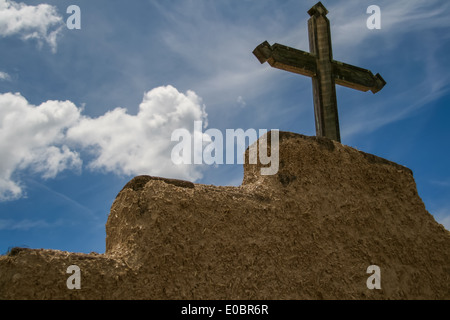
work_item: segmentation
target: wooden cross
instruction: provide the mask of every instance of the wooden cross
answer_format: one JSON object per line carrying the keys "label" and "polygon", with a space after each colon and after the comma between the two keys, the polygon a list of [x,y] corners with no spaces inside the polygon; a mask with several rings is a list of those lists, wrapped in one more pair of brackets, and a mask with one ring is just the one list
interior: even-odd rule
{"label": "wooden cross", "polygon": [[371,71],[333,60],[332,53],[330,25],[327,15],[328,11],[320,1],[307,12],[310,16],[308,23],[310,53],[278,44],[271,45],[266,41],[256,47],[253,53],[261,63],[267,62],[273,67],[311,77],[313,84],[314,108],[315,113],[316,135],[329,138],[340,142],[340,134],[338,116],[335,84],[363,91],[371,90],[374,94],[382,89],[386,83],[379,74],[373,75]]}

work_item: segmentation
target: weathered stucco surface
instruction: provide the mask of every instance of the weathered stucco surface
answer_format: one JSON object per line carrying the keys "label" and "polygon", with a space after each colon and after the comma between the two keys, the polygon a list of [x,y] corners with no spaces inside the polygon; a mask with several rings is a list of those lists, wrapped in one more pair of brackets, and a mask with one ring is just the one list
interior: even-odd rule
{"label": "weathered stucco surface", "polygon": [[[327,139],[280,132],[280,168],[278,174],[271,176],[260,176],[260,165],[244,165],[244,180],[240,187],[207,186],[183,181],[141,176],[130,181],[118,195],[112,206],[106,226],[106,254],[81,254],[39,249],[16,249],[0,258],[0,299],[425,299],[450,299],[450,233],[429,214],[418,194],[412,172],[407,168]],[[68,290],[66,268],[74,264],[81,268],[81,290]],[[381,268],[381,290],[368,290],[366,268],[375,264]]]}

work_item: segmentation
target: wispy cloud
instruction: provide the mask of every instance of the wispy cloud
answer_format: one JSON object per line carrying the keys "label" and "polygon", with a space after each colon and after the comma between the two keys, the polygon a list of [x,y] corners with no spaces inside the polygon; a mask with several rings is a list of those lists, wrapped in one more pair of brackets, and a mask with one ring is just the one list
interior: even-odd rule
{"label": "wispy cloud", "polygon": [[65,202],[69,205],[75,208],[76,208],[77,212],[82,213],[83,213],[90,218],[96,220],[98,220],[98,218],[91,209],[83,205],[79,202],[71,198],[66,195],[59,192],[33,179],[28,178],[26,181],[27,184],[35,185],[56,197],[59,198]]}
{"label": "wispy cloud", "polygon": [[23,3],[18,3],[11,0],[0,0],[0,36],[5,37],[18,35],[21,39],[26,40],[33,39],[37,40],[40,47],[44,41],[50,46],[54,53],[57,47],[57,38],[62,29],[63,23],[62,17],[57,12],[56,7],[46,4],[40,4],[36,6],[27,5]]}
{"label": "wispy cloud", "polygon": [[450,230],[450,214],[448,214],[448,215],[442,218],[438,218],[438,222],[444,226],[449,232]]}
{"label": "wispy cloud", "polygon": [[[236,21],[231,21],[229,16],[225,14],[229,9],[226,4],[218,2],[200,1],[179,1],[174,5],[158,1],[152,1],[153,5],[159,13],[167,21],[157,31],[165,51],[175,55],[177,63],[189,66],[190,73],[178,75],[182,77],[186,76],[191,88],[201,93],[204,98],[218,105],[226,101],[229,105],[236,105],[231,97],[245,96],[249,99],[260,94],[258,90],[265,80],[269,81],[273,74],[267,73],[252,54],[254,48],[274,33],[270,26],[281,31],[282,38],[286,37],[276,20],[276,14],[268,20],[261,16],[261,28],[236,14]],[[252,1],[252,8],[257,16],[260,12],[270,13],[261,9],[261,4]],[[245,7],[245,2],[238,4]],[[196,74],[193,82],[192,74]],[[266,33],[262,29],[271,31]],[[294,32],[289,32],[289,37]]]}
{"label": "wispy cloud", "polygon": [[[298,22],[294,25],[289,25],[285,22],[290,13],[282,10],[266,12],[263,1],[253,7],[255,14],[247,20],[241,19],[238,14],[231,24],[229,17],[225,18],[222,13],[226,8],[211,2],[179,2],[173,6],[153,0],[154,7],[164,16],[168,23],[158,31],[168,49],[193,69],[197,79],[192,83],[205,98],[219,106],[226,101],[230,106],[236,104],[231,97],[245,96],[248,104],[267,93],[263,91],[280,92],[280,72],[267,71],[267,66],[260,66],[251,53],[255,46],[264,40],[291,45],[303,50],[309,50],[307,24],[309,5],[303,4],[305,12],[298,14]],[[392,59],[381,64],[382,56],[399,57],[403,55],[412,60],[420,60],[424,67],[417,70],[415,76],[419,80],[410,85],[405,84],[413,78],[408,75],[401,75],[409,78],[395,83],[389,77],[388,86],[400,87],[382,102],[371,107],[372,99],[362,110],[360,105],[347,106],[349,125],[343,128],[342,136],[347,140],[361,133],[376,130],[390,123],[401,120],[448,92],[449,73],[443,70],[436,53],[442,49],[443,43],[429,39],[420,52],[404,52],[400,41],[407,35],[411,37],[418,34],[426,38],[425,32],[432,32],[436,29],[442,30],[450,26],[450,4],[437,1],[381,1],[377,3],[381,8],[382,30],[369,30],[366,26],[366,21],[369,16],[366,12],[368,5],[373,3],[352,0],[344,2],[325,4],[330,11],[329,16],[332,26],[332,39],[335,58],[358,66],[360,61],[366,61],[360,66],[370,69],[371,65],[384,66],[386,69],[372,70],[386,76],[393,71],[397,62]]]}
{"label": "wispy cloud", "polygon": [[446,229],[450,231],[450,206],[446,206],[448,207],[442,207],[434,212],[433,215],[438,223],[442,224]]}
{"label": "wispy cloud", "polygon": [[450,231],[450,214],[447,214],[449,215],[439,218],[439,217],[437,218],[439,223],[443,225],[446,229]]}
{"label": "wispy cloud", "polygon": [[450,88],[438,85],[449,81],[442,78],[450,78],[447,74],[441,74],[441,80],[436,82],[431,81],[428,77],[414,87],[396,94],[388,98],[388,100],[377,104],[371,103],[364,106],[364,108],[356,107],[352,108],[351,112],[347,112],[347,125],[342,128],[342,135],[345,139],[349,139],[363,132],[368,133],[372,132],[384,126],[406,118],[414,112],[426,106],[433,101],[441,97],[450,90]]}
{"label": "wispy cloud", "polygon": [[[409,1],[383,2],[377,3],[381,8],[382,30],[370,30],[364,27],[367,16],[360,14],[354,19],[346,19],[346,12],[350,12],[351,7],[356,5],[355,1],[350,1],[343,5],[336,5],[333,14],[336,18],[333,41],[339,52],[354,64],[363,59],[383,70],[372,70],[381,73],[388,82],[386,87],[376,96],[384,96],[384,100],[372,99],[361,108],[360,104],[347,107],[345,115],[347,119],[346,125],[342,130],[342,136],[346,141],[363,133],[368,133],[389,124],[406,118],[426,106],[437,100],[449,92],[450,75],[443,66],[447,64],[442,53],[448,44],[449,35],[446,30],[450,27],[450,3],[434,1]],[[410,39],[411,44],[406,51],[403,45],[405,39]],[[424,45],[418,46],[416,41],[421,41]],[[364,6],[360,5],[356,6],[363,10]],[[390,93],[385,92],[390,89]]]}
{"label": "wispy cloud", "polygon": [[238,105],[242,107],[243,109],[246,105],[246,103],[243,97],[242,96],[238,96],[237,101]]}
{"label": "wispy cloud", "polygon": [[433,180],[431,181],[430,182],[430,183],[436,186],[443,187],[450,187],[450,181],[444,181],[446,180],[441,181],[437,180]]}
{"label": "wispy cloud", "polygon": [[[398,43],[397,39],[403,35],[430,30],[438,28],[445,29],[450,26],[450,21],[447,16],[450,12],[450,3],[436,0],[427,1],[417,0],[381,1],[376,1],[381,10],[381,30],[369,30],[366,26],[367,17],[371,16],[365,12],[369,2],[364,2],[357,0],[352,0],[329,5],[332,28],[333,45],[339,48],[347,57],[349,55],[352,59],[357,55],[366,55],[374,51],[358,50],[353,49],[359,47],[364,42],[374,43],[374,35],[382,34],[383,47],[386,45],[390,47],[394,46]],[[447,39],[450,35],[443,34]]]}
{"label": "wispy cloud", "polygon": [[8,73],[0,71],[0,80],[10,81],[11,79],[10,75]]}
{"label": "wispy cloud", "polygon": [[33,220],[25,219],[18,221],[10,219],[0,219],[0,230],[12,230],[27,231],[31,229],[44,229],[61,226],[62,221],[58,221],[51,223],[44,220]]}

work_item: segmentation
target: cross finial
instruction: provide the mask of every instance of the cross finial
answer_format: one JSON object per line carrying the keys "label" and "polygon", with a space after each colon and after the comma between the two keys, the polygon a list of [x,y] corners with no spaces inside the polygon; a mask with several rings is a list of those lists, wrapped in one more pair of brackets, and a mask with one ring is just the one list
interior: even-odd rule
{"label": "cross finial", "polygon": [[321,2],[319,2],[311,8],[308,12],[309,15],[312,16],[317,15],[315,16],[322,15],[326,16],[328,13],[329,12],[324,6]]}

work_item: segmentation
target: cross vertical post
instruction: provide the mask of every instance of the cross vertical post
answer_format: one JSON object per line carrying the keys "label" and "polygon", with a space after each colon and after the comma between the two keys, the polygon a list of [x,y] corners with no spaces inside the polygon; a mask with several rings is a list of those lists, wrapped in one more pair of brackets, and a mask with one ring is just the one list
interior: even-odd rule
{"label": "cross vertical post", "polygon": [[335,84],[335,81],[332,72],[332,51],[330,25],[327,15],[328,11],[323,5],[316,5],[307,12],[311,16],[308,22],[308,26],[310,53],[316,56],[317,61],[316,72],[316,76],[312,78],[314,103],[314,107],[316,130],[316,135],[327,137],[333,140],[340,141],[340,135]]}

